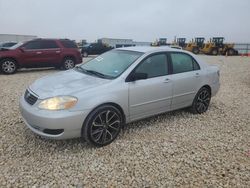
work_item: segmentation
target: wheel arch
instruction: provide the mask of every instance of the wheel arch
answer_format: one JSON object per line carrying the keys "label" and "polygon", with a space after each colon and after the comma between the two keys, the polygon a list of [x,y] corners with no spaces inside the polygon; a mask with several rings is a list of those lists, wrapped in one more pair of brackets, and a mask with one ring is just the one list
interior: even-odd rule
{"label": "wheel arch", "polygon": [[67,58],[71,58],[72,59],[76,62],[76,57],[73,55],[67,54],[69,55],[64,55],[62,59],[63,61]]}
{"label": "wheel arch", "polygon": [[207,88],[209,91],[211,95],[212,93],[212,88],[207,84],[205,85],[203,85],[199,90],[203,88]]}

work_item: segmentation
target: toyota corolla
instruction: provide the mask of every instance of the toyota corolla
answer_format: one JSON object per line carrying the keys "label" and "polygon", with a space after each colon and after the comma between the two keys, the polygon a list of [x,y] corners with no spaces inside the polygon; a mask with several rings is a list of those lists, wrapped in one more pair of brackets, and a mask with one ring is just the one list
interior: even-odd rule
{"label": "toyota corolla", "polygon": [[44,137],[56,139],[65,139],[69,138],[82,137],[88,142],[97,146],[103,146],[108,144],[115,140],[124,124],[151,116],[169,111],[189,107],[192,112],[198,114],[204,113],[208,110],[211,98],[219,91],[219,70],[217,66],[212,66],[207,64],[191,53],[181,50],[165,47],[129,47],[127,48],[115,49],[105,53],[83,64],[78,65],[74,69],[63,72],[56,73],[37,80],[29,86],[20,100],[20,105],[21,113],[26,124],[33,132]]}

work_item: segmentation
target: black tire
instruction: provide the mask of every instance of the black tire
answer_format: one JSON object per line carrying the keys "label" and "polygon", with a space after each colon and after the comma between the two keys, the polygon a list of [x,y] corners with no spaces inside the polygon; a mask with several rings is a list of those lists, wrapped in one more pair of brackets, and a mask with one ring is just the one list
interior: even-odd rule
{"label": "black tire", "polygon": [[83,52],[82,53],[83,58],[84,57],[88,57],[88,53],[85,51]]}
{"label": "black tire", "polygon": [[62,63],[62,67],[64,70],[68,70],[74,68],[75,66],[75,60],[74,59],[70,57],[66,57],[66,59],[65,57]]}
{"label": "black tire", "polygon": [[217,48],[213,48],[210,53],[212,55],[217,56],[218,54],[218,49]]}
{"label": "black tire", "polygon": [[211,99],[211,93],[209,89],[205,87],[202,87],[197,93],[193,101],[192,105],[190,109],[192,113],[196,114],[200,114],[206,112],[208,109]]}
{"label": "black tire", "polygon": [[192,52],[195,54],[199,54],[199,48],[195,47],[196,48],[193,48]]}
{"label": "black tire", "polygon": [[8,59],[4,59],[0,61],[0,67],[1,65],[0,69],[2,73],[3,72],[5,74],[12,74],[16,73],[18,67],[17,66],[17,62],[15,60],[7,58]]}
{"label": "black tire", "polygon": [[101,147],[109,144],[115,140],[119,134],[123,123],[122,115],[120,111],[118,109],[111,105],[104,105],[97,108],[90,113],[86,119],[83,125],[82,130],[82,135],[87,142],[95,146]]}
{"label": "black tire", "polygon": [[231,48],[227,50],[227,54],[228,56],[232,56],[235,55],[235,50]]}

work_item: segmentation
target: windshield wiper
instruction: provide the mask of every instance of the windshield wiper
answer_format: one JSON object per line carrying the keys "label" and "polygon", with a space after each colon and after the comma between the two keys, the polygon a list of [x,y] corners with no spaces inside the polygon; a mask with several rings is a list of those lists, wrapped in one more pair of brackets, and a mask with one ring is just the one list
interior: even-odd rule
{"label": "windshield wiper", "polygon": [[110,76],[105,75],[99,72],[92,70],[85,69],[86,72],[97,76],[99,77],[106,78],[110,78]]}
{"label": "windshield wiper", "polygon": [[86,72],[86,70],[80,66],[75,66],[76,69],[81,71],[82,72]]}
{"label": "windshield wiper", "polygon": [[114,77],[107,75],[103,74],[99,72],[92,70],[85,69],[80,66],[75,66],[75,68],[82,72],[93,75],[103,78],[107,78],[111,79]]}

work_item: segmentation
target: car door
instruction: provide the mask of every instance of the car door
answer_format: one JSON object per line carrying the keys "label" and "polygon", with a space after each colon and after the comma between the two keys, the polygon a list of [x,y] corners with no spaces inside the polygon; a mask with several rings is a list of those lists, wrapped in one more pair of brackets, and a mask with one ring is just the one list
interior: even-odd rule
{"label": "car door", "polygon": [[42,40],[41,43],[41,51],[42,61],[43,65],[40,66],[46,66],[53,65],[61,63],[60,60],[61,60],[60,55],[61,57],[61,50],[56,41],[52,40]]}
{"label": "car door", "polygon": [[131,121],[149,116],[170,110],[172,97],[172,82],[169,78],[169,65],[166,54],[161,53],[159,54],[155,54],[149,56],[145,59],[134,69],[130,75],[136,73],[140,73],[147,74],[147,79],[138,80],[129,82],[129,112]]}
{"label": "car door", "polygon": [[43,57],[41,50],[41,40],[35,40],[26,43],[20,48],[21,50],[20,58],[24,67],[33,67],[40,63],[42,61]]}
{"label": "car door", "polygon": [[192,57],[188,54],[180,52],[171,52],[170,55],[172,70],[171,80],[173,81],[173,97],[172,104],[171,108],[172,110],[189,106],[191,106],[193,100],[197,92],[200,87],[201,79],[201,73],[199,65],[194,59],[193,57]]}

